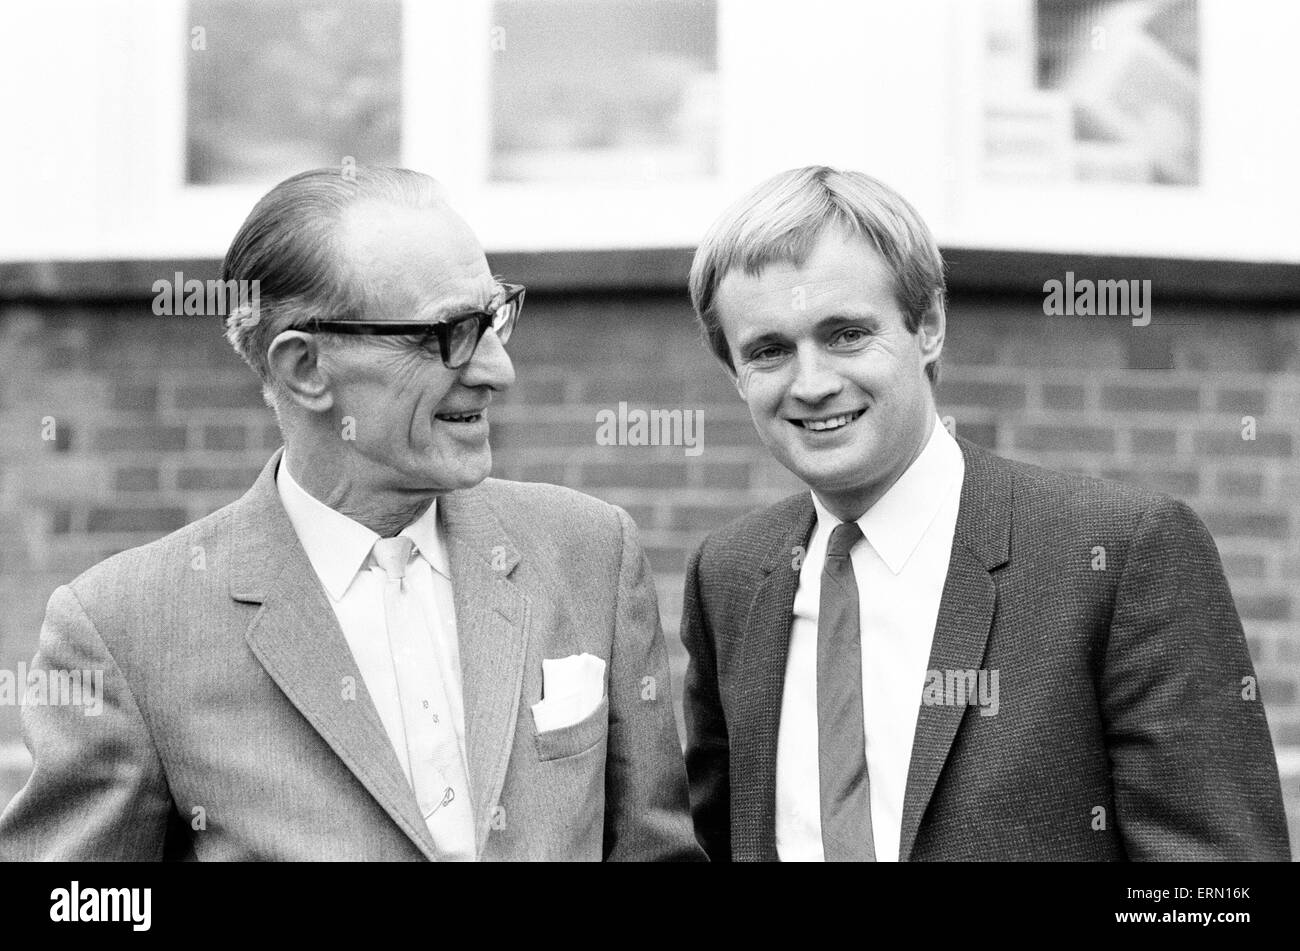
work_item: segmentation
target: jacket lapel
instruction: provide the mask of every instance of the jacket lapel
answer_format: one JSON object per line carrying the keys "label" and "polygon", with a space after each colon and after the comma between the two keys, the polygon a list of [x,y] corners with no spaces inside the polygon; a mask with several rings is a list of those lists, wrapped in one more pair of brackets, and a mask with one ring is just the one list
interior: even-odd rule
{"label": "jacket lapel", "polygon": [[741,631],[742,640],[739,655],[737,714],[731,757],[733,764],[743,764],[748,782],[733,774],[733,848],[740,859],[775,861],[777,857],[775,839],[775,789],[778,736],[794,600],[799,578],[797,551],[806,548],[815,520],[815,511],[808,493],[802,493],[770,523],[772,531],[760,541],[760,579]]}
{"label": "jacket lapel", "polygon": [[454,492],[440,498],[439,513],[447,538],[455,601],[464,699],[468,775],[474,815],[477,853],[481,855],[490,829],[493,805],[498,802],[512,751],[529,635],[530,600],[511,576],[519,560],[518,550],[488,503],[482,488]]}
{"label": "jacket lapel", "polygon": [[[996,587],[991,572],[1009,560],[1012,488],[1009,471],[997,464],[996,459],[965,440],[958,439],[966,464],[949,567],[936,623],[928,670],[977,670],[982,664],[996,606]],[[900,861],[909,860],[921,822],[968,706],[920,704],[904,799],[899,855]]]}
{"label": "jacket lapel", "polygon": [[[235,600],[263,605],[245,633],[246,640],[257,659],[287,697],[402,830],[430,860],[438,857],[415,799],[334,614],[279,499],[274,478],[281,455],[278,451],[235,509],[231,593]],[[345,697],[344,685],[355,684],[355,700]]]}

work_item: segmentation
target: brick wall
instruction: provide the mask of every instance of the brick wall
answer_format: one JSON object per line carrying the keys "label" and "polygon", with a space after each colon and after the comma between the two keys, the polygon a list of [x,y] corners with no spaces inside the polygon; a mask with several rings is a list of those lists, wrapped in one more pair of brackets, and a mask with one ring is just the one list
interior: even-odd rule
{"label": "brick wall", "polygon": [[[1300,312],[1205,305],[1165,305],[1148,328],[1100,318],[1045,318],[1039,299],[961,293],[953,299],[939,407],[960,434],[1012,458],[1142,483],[1184,498],[1201,514],[1219,546],[1245,627],[1280,756],[1294,840],[1300,841],[1300,599]],[[153,317],[145,301],[88,307],[49,303],[0,305],[0,437],[5,448],[0,469],[0,669],[30,659],[46,600],[54,587],[111,553],[155,538],[236,498],[280,441],[250,373],[232,356],[211,319]],[[760,448],[743,404],[701,345],[684,298],[647,292],[631,296],[534,294],[512,348],[520,381],[493,416],[496,475],[570,485],[626,507],[639,524],[656,575],[677,690],[686,663],[677,636],[684,558],[707,530],[799,488]],[[679,447],[597,446],[596,414],[623,401],[633,408],[703,410],[704,451],[690,457]],[[6,801],[24,771],[16,708],[0,706],[0,803]],[[1243,439],[1243,417],[1253,417],[1255,439]],[[55,439],[43,439],[42,426],[53,417]]]}

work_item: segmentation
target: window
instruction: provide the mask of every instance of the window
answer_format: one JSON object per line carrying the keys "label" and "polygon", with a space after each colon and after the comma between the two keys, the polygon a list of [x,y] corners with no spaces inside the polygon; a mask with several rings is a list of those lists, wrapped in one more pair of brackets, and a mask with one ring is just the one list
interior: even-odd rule
{"label": "window", "polygon": [[190,0],[191,54],[186,59],[186,184],[270,184],[310,167],[339,164],[346,155],[361,163],[398,164],[401,154],[401,14],[399,0],[313,0],[309,3],[256,0]]}
{"label": "window", "polygon": [[0,192],[0,255],[10,259],[220,256],[252,205],[274,182],[303,167],[393,161],[438,177],[490,252],[692,246],[724,207],[776,170],[817,163],[867,170],[908,196],[945,246],[1300,262],[1300,191],[1289,187],[1300,142],[1300,114],[1290,102],[1300,83],[1300,60],[1291,48],[1300,32],[1300,3],[1253,0],[1249,12],[1227,0],[507,0],[85,0],[15,5],[0,36],[0,83],[40,91],[6,100],[5,127],[20,130],[0,153],[0,176],[21,186]]}
{"label": "window", "polygon": [[1197,32],[1198,0],[1039,0],[1032,4],[995,0],[987,7],[986,46],[987,62],[983,173],[989,179],[1195,185],[1199,182],[1200,45]]}
{"label": "window", "polygon": [[718,109],[716,4],[697,0],[501,0],[494,5],[492,32],[490,181],[498,182],[635,182],[709,178],[717,172]]}

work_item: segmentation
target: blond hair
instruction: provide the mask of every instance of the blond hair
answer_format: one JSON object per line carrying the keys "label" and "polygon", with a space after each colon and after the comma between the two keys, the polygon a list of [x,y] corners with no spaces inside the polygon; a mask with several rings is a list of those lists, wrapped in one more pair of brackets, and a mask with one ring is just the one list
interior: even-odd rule
{"label": "blond hair", "polygon": [[[758,274],[771,263],[802,265],[823,233],[835,225],[866,239],[888,263],[894,279],[895,292],[909,332],[916,333],[923,315],[933,307],[943,307],[946,290],[942,257],[930,231],[915,209],[899,193],[864,173],[813,165],[773,175],[723,213],[708,231],[695,253],[689,280],[691,300],[710,348],[725,365],[734,370],[726,338],[713,303],[720,282],[737,266],[750,276]],[[937,360],[925,366],[931,383],[938,381]]]}

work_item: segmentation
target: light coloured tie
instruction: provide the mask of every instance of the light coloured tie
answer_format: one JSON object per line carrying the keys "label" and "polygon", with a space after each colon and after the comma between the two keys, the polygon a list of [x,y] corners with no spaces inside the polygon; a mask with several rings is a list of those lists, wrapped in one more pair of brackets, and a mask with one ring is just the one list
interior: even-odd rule
{"label": "light coloured tie", "polygon": [[421,676],[421,672],[440,672],[430,633],[415,595],[403,580],[415,549],[412,539],[401,536],[377,540],[373,549],[374,561],[385,573],[384,602],[386,626],[399,695],[411,781],[422,814],[440,852],[454,858],[473,859],[475,854],[473,821],[466,771],[446,693],[440,676]]}

